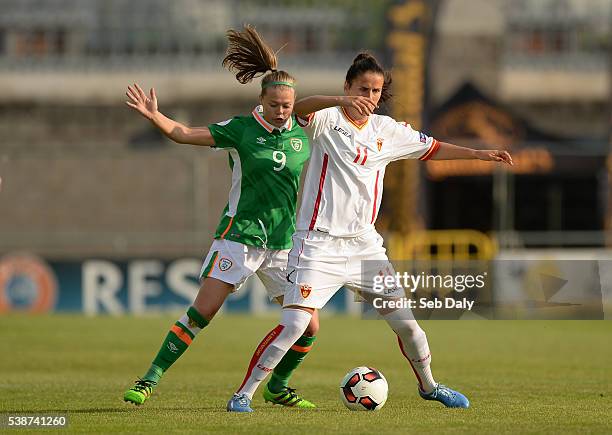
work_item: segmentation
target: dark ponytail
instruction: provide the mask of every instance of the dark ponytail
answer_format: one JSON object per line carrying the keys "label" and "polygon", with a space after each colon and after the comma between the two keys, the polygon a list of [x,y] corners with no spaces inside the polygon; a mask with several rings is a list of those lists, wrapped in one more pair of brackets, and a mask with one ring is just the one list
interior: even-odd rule
{"label": "dark ponytail", "polygon": [[345,82],[350,86],[355,79],[366,72],[371,72],[379,74],[383,76],[384,80],[380,101],[385,102],[389,100],[392,96],[390,89],[392,81],[391,73],[382,67],[374,56],[366,52],[361,52],[356,57],[347,72]]}

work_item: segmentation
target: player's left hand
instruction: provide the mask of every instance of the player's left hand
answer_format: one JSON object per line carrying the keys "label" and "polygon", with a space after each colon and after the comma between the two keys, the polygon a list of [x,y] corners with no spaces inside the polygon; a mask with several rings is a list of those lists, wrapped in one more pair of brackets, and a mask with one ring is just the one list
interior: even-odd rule
{"label": "player's left hand", "polygon": [[505,163],[510,165],[514,165],[511,155],[507,151],[497,150],[477,150],[476,153],[478,159],[488,161],[495,161]]}
{"label": "player's left hand", "polygon": [[352,107],[358,111],[362,115],[368,116],[376,111],[377,105],[371,98],[362,96],[344,96],[340,98],[340,105],[346,107]]}

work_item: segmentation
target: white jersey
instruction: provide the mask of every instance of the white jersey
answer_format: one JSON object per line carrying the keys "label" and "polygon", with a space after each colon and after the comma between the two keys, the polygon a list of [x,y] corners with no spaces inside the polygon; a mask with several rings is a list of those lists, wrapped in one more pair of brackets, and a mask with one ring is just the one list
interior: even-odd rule
{"label": "white jersey", "polygon": [[297,224],[297,231],[319,230],[338,237],[357,237],[373,229],[381,203],[385,168],[390,162],[401,159],[414,159],[427,160],[435,154],[439,146],[439,141],[414,130],[407,123],[399,123],[390,117],[373,114],[362,124],[355,123],[342,107],[331,107],[312,114],[306,119],[298,119],[298,123],[303,126],[309,136],[311,144],[311,157],[305,180]]}

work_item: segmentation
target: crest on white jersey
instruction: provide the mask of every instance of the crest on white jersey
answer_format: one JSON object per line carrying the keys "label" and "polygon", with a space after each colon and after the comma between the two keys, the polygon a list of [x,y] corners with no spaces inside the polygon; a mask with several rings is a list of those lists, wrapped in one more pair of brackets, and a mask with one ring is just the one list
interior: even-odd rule
{"label": "crest on white jersey", "polygon": [[310,295],[312,291],[312,287],[310,285],[306,284],[302,284],[301,286],[300,284],[300,292],[303,298],[306,299]]}
{"label": "crest on white jersey", "polygon": [[231,260],[227,258],[221,258],[218,266],[221,271],[226,271],[231,268],[233,264]]}

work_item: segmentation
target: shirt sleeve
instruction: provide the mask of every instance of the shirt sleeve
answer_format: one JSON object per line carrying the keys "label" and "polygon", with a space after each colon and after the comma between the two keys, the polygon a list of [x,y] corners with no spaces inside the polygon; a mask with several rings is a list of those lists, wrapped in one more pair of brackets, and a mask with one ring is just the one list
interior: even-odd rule
{"label": "shirt sleeve", "polygon": [[310,137],[311,141],[312,140],[316,139],[326,128],[330,118],[330,113],[333,108],[326,108],[310,114],[305,117],[296,116],[296,119],[299,125],[303,128]]}
{"label": "shirt sleeve", "polygon": [[222,149],[227,148],[232,148],[237,149],[241,142],[244,129],[244,125],[238,117],[235,117],[224,121],[208,125],[208,127],[214,139],[215,143],[214,148]]}
{"label": "shirt sleeve", "polygon": [[404,122],[399,122],[393,121],[388,128],[392,139],[392,152],[391,161],[403,159],[408,159],[429,160],[435,155],[439,148],[440,142],[434,138],[426,135],[419,131],[414,130],[410,125]]}

